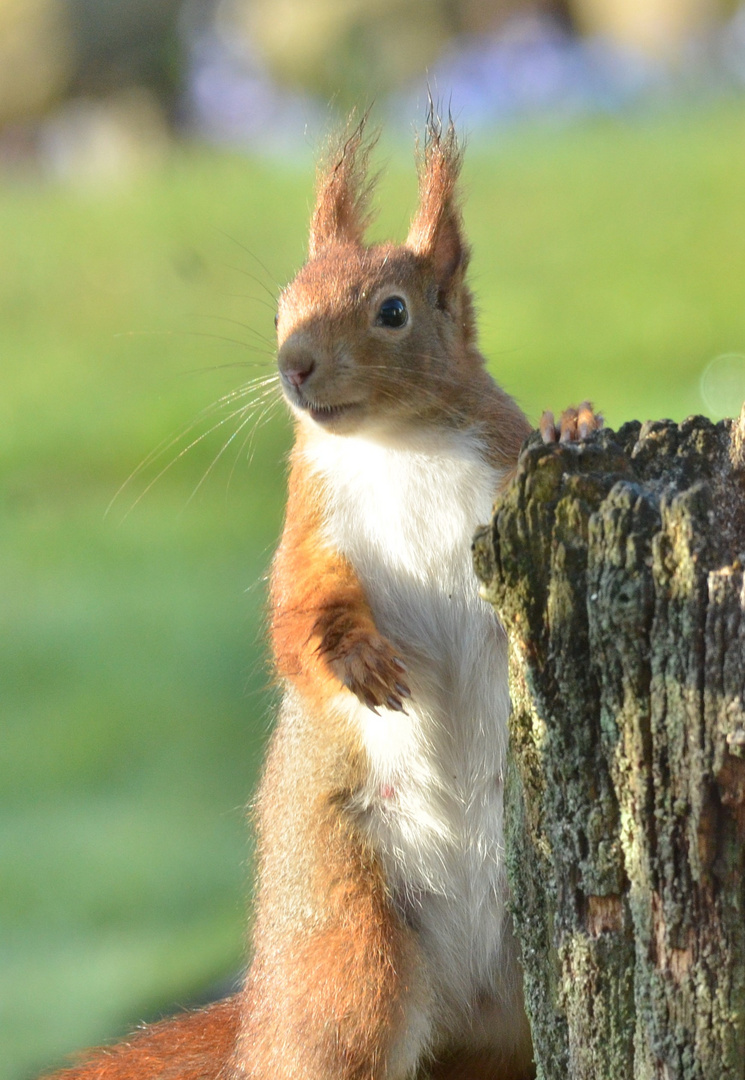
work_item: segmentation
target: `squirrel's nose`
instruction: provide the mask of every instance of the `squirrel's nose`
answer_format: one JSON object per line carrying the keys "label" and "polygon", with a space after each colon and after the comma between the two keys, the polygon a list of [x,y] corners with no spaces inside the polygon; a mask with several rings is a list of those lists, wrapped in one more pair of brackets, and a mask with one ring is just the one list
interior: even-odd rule
{"label": "squirrel's nose", "polygon": [[293,335],[284,342],[279,351],[278,360],[279,371],[285,384],[295,389],[299,389],[308,379],[317,366],[317,356],[312,344],[298,335]]}
{"label": "squirrel's nose", "polygon": [[313,371],[315,367],[315,363],[312,358],[308,358],[301,366],[296,360],[292,367],[285,368],[281,372],[282,376],[295,388],[299,388],[307,379]]}

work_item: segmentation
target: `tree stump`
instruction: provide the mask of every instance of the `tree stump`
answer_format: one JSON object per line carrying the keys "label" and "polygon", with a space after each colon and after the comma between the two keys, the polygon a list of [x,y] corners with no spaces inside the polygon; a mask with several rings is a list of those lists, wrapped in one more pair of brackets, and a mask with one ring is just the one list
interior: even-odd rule
{"label": "tree stump", "polygon": [[493,603],[509,635],[512,712],[506,789],[507,859],[539,1080],[734,1080],[745,1076],[745,409],[738,422],[692,418],[679,425],[665,421],[601,431],[578,445],[543,445],[536,434],[525,444],[513,483],[497,503],[492,523],[478,533],[473,547],[484,596]]}

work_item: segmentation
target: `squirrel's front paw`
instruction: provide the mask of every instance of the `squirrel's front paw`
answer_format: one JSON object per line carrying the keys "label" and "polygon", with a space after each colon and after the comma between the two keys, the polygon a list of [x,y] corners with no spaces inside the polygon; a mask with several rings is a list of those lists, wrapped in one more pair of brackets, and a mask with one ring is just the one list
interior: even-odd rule
{"label": "squirrel's front paw", "polygon": [[539,429],[544,443],[563,442],[577,442],[587,437],[590,433],[600,430],[605,423],[602,414],[594,412],[592,404],[588,401],[584,401],[579,407],[566,409],[560,416],[558,423],[554,419],[554,414],[548,410],[544,412],[540,420]]}
{"label": "squirrel's front paw", "polygon": [[329,666],[338,679],[375,713],[380,706],[399,711],[405,711],[402,701],[410,696],[410,691],[405,679],[406,666],[391,643],[385,638],[375,633],[361,631],[346,634],[326,656]]}

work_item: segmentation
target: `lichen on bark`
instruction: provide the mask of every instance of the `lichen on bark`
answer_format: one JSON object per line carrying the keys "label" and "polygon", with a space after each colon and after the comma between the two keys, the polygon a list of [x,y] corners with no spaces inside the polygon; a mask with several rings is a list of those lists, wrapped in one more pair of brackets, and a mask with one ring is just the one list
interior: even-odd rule
{"label": "lichen on bark", "polygon": [[694,417],[679,425],[666,421],[600,431],[581,444],[544,445],[533,435],[524,448],[514,481],[498,501],[491,525],[480,530],[474,545],[476,570],[510,637],[511,753],[506,782],[507,859],[540,1080],[734,1080],[745,1076],[745,409],[739,423]]}

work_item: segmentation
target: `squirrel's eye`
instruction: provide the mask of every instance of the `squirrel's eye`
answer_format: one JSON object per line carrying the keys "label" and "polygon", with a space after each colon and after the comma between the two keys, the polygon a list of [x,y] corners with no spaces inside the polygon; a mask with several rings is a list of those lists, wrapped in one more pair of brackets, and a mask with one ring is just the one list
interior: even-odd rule
{"label": "squirrel's eye", "polygon": [[391,328],[400,328],[404,326],[408,319],[408,313],[405,302],[401,297],[393,296],[384,300],[379,309],[376,319],[376,324]]}
{"label": "squirrel's eye", "polygon": [[278,314],[275,314],[274,319],[275,330],[277,327],[278,329],[278,324],[279,318]]}

